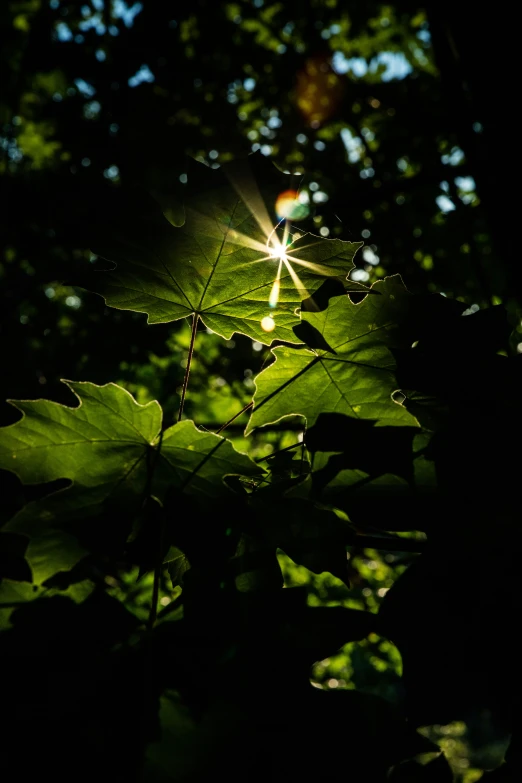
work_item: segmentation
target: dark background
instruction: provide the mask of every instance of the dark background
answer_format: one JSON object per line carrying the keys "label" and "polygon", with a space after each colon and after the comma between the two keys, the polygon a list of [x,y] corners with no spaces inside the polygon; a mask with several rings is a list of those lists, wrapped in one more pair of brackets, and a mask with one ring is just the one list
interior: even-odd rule
{"label": "dark background", "polygon": [[[519,219],[518,145],[519,47],[516,24],[507,5],[483,11],[472,2],[395,3],[271,0],[156,2],[27,0],[0,4],[1,53],[0,136],[2,188],[0,271],[3,295],[0,313],[0,424],[10,424],[18,415],[4,400],[43,397],[73,404],[59,378],[121,383],[142,402],[158,398],[171,421],[177,411],[190,329],[184,322],[147,327],[145,315],[108,309],[99,297],[71,284],[82,265],[90,262],[88,217],[94,204],[107,203],[121,186],[148,193],[173,206],[182,194],[190,156],[215,166],[258,149],[284,171],[303,172],[302,192],[308,195],[310,212],[302,227],[319,234],[366,243],[356,258],[355,280],[370,283],[388,274],[400,273],[411,292],[440,292],[465,302],[471,312],[503,302],[512,325],[511,348],[522,350],[522,269],[515,244]],[[227,342],[199,334],[185,412],[207,426],[221,425],[251,399],[252,379],[268,354],[243,336]],[[354,576],[360,608],[374,609],[374,597],[393,583],[401,564],[367,551],[353,558]],[[359,648],[314,672],[321,683],[353,681],[371,690],[384,687]],[[497,735],[478,721],[473,725],[476,764],[498,763]],[[16,478],[4,474],[5,497],[0,519],[7,519],[23,500]],[[458,763],[464,729],[461,724],[442,737],[455,743],[444,750]],[[330,598],[340,586],[311,580],[306,584],[319,601]],[[302,583],[311,577],[287,562],[285,579]],[[391,648],[383,654],[392,686],[396,663]],[[138,605],[141,598],[128,583],[124,597]],[[491,757],[478,758],[484,746],[493,747]]]}

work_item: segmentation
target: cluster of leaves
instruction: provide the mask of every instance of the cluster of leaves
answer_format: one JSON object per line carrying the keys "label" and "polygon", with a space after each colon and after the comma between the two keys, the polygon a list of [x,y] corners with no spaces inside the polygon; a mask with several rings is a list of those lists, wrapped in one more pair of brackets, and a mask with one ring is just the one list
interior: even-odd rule
{"label": "cluster of leaves", "polygon": [[[453,773],[441,749],[416,731],[421,726],[448,723],[487,707],[516,736],[519,702],[514,636],[510,631],[521,588],[508,565],[516,544],[516,449],[521,437],[522,357],[507,356],[510,328],[501,305],[464,316],[465,305],[438,295],[411,295],[397,275],[366,288],[348,279],[358,244],[294,233],[283,253],[271,253],[266,227],[280,182],[271,165],[255,156],[215,171],[196,165],[181,207],[127,199],[113,204],[109,221],[100,214],[92,215],[93,249],[105,261],[80,273],[76,282],[102,295],[109,306],[147,313],[151,324],[190,317],[192,327],[179,421],[169,426],[157,401],[141,404],[115,383],[64,382],[78,399],[76,407],[46,400],[14,402],[23,417],[0,432],[0,467],[40,490],[5,523],[1,531],[1,641],[12,676],[5,705],[16,713],[10,752],[19,763],[20,737],[33,736],[40,768],[50,764],[57,779],[66,778],[72,762],[89,746],[83,774],[90,779],[102,763],[108,780],[197,781],[222,768],[231,780],[321,779],[346,747],[356,780],[452,781]],[[271,346],[272,362],[256,376],[254,397],[239,414],[250,413],[245,436],[293,416],[303,425],[297,442],[258,461],[237,450],[231,440],[182,416],[197,329],[200,324],[227,340],[236,332]],[[306,592],[284,580],[278,553],[317,574],[329,571],[350,589],[349,552],[361,548],[422,552],[386,593],[378,611],[307,605]],[[402,656],[404,697],[397,704],[360,690],[325,691],[310,684],[311,666],[350,642],[375,638],[376,633],[395,644]],[[147,580],[147,617],[126,599],[125,572]],[[515,740],[504,764],[489,779],[514,779],[520,766]],[[269,314],[274,329],[265,332],[260,324]],[[279,299],[270,296],[277,276]]]}
{"label": "cluster of leaves", "polygon": [[[94,198],[101,181],[112,192],[120,181],[167,191],[172,187],[172,173],[186,152],[216,165],[253,148],[268,152],[284,169],[306,169],[311,231],[330,230],[330,236],[365,240],[366,245],[355,259],[359,281],[400,271],[410,290],[442,290],[478,306],[514,296],[517,288],[507,279],[519,269],[507,226],[517,222],[509,200],[497,198],[511,189],[510,166],[496,166],[491,152],[505,145],[505,125],[495,107],[510,104],[518,60],[518,46],[505,46],[501,80],[482,55],[490,39],[492,22],[446,4],[429,4],[425,12],[414,2],[383,4],[374,0],[346,5],[335,0],[307,4],[259,0],[216,3],[212,0],[198,0],[197,6],[109,1],[35,0],[1,4],[0,27],[7,44],[0,54],[0,66],[6,82],[0,101],[0,172],[7,208],[0,217],[4,245],[0,265],[4,295],[0,326],[4,334],[2,361],[13,369],[9,380],[0,378],[0,398],[44,394],[62,400],[59,378],[115,379],[111,355],[94,349],[111,323],[119,362],[147,363],[147,352],[164,350],[164,331],[153,330],[144,351],[141,317],[98,307],[86,292],[60,285],[72,258],[85,253],[65,207],[81,193]],[[307,91],[315,87],[308,68],[319,57],[318,86],[331,99],[327,118],[313,127],[299,108],[299,85],[308,79]],[[455,79],[453,59],[457,50],[462,71]],[[510,25],[495,16],[505,40]],[[468,77],[475,64],[482,70],[478,81]],[[162,402],[176,381],[162,389]]]}

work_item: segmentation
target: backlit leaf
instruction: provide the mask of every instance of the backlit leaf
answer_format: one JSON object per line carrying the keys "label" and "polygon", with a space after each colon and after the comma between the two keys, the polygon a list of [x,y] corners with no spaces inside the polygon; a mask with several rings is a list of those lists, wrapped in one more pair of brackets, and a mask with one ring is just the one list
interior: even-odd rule
{"label": "backlit leaf", "polygon": [[258,427],[278,421],[286,416],[299,414],[306,418],[308,426],[312,426],[321,413],[341,413],[351,417],[375,420],[377,426],[417,426],[417,420],[391,397],[398,387],[394,372],[396,363],[387,343],[394,343],[398,331],[397,322],[401,312],[401,299],[408,295],[397,276],[375,284],[372,290],[380,295],[366,296],[360,304],[353,304],[346,295],[331,298],[328,309],[318,312],[302,312],[303,323],[307,324],[308,334],[303,335],[311,348],[304,349],[281,346],[273,349],[275,361],[257,376],[253,411],[247,429],[247,433]]}
{"label": "backlit leaf", "polygon": [[[241,332],[263,343],[269,343],[274,339],[301,342],[292,329],[300,320],[295,310],[330,277],[346,285],[354,254],[361,244],[313,236],[280,229],[273,208],[278,191],[276,186],[265,201],[261,194],[264,185],[274,179],[276,169],[262,156],[251,156],[215,171],[197,163],[189,179],[185,201],[185,222],[180,228],[173,225],[161,214],[160,206],[139,212],[131,207],[119,221],[111,210],[111,220],[93,245],[94,252],[117,265],[110,271],[90,272],[81,283],[104,296],[108,306],[147,313],[149,323],[169,322],[197,314],[207,327],[228,340],[234,332]],[[279,258],[286,247],[286,260]],[[286,189],[281,175],[280,190]]]}
{"label": "backlit leaf", "polygon": [[113,384],[102,385],[66,382],[81,403],[76,408],[45,400],[12,402],[24,415],[18,422],[0,430],[0,467],[15,472],[24,483],[34,484],[69,478],[70,486],[27,504],[2,529],[30,536],[26,557],[33,571],[33,581],[43,581],[58,571],[70,568],[86,553],[75,538],[65,531],[75,520],[94,517],[103,510],[114,511],[114,516],[131,515],[142,506],[147,495],[157,496],[161,501],[169,489],[198,496],[198,500],[211,500],[226,496],[230,491],[223,480],[224,476],[238,474],[254,475],[263,472],[248,457],[235,451],[231,443],[220,436],[198,430],[192,421],[182,421],[161,433],[162,411],[157,401],[140,406],[125,389]]}

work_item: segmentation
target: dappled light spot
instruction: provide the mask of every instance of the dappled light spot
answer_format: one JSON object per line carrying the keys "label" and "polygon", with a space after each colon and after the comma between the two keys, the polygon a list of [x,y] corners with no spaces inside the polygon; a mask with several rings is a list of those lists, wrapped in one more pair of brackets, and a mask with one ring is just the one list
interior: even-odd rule
{"label": "dappled light spot", "polygon": [[143,64],[133,76],[128,79],[128,85],[131,87],[135,87],[144,82],[152,83],[155,79],[154,75],[147,64]]}
{"label": "dappled light spot", "polygon": [[332,68],[327,57],[314,57],[307,60],[302,70],[297,73],[296,97],[297,107],[311,127],[317,128],[334,114],[344,94],[344,89],[342,81]]}
{"label": "dappled light spot", "polygon": [[357,282],[367,282],[369,279],[369,273],[365,269],[355,268],[350,274],[351,279]]}
{"label": "dappled light spot", "polygon": [[444,213],[452,211],[456,209],[455,205],[451,199],[444,195],[440,195],[435,199],[438,207]]}

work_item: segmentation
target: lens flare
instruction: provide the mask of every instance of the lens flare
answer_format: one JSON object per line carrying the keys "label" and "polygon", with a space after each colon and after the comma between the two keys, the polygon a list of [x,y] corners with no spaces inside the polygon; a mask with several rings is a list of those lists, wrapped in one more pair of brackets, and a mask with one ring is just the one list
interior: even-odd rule
{"label": "lens flare", "polygon": [[272,245],[268,247],[269,257],[277,261],[282,262],[287,260],[286,255],[286,247],[276,240]]}
{"label": "lens flare", "polygon": [[[278,306],[281,293],[281,280],[284,276],[285,299],[288,299],[290,281],[295,288],[300,299],[310,299],[311,295],[295,269],[300,266],[317,274],[329,276],[332,272],[328,267],[300,258],[299,254],[305,252],[317,242],[325,240],[308,235],[310,241],[303,243],[303,236],[299,233],[291,233],[290,221],[300,220],[308,215],[308,207],[300,201],[304,198],[295,188],[282,191],[276,201],[275,207],[278,217],[277,224],[273,225],[250,167],[234,162],[223,167],[228,178],[241,200],[256,220],[261,232],[259,237],[244,234],[229,223],[216,221],[214,216],[207,216],[194,211],[200,224],[204,223],[210,237],[216,236],[216,227],[223,236],[223,243],[248,248],[259,253],[259,258],[247,258],[244,263],[237,264],[238,270],[251,264],[266,263],[272,264],[272,269],[277,269],[274,279],[265,283],[262,288],[271,286],[267,304],[272,312],[261,319],[260,326],[266,332],[273,332],[276,327],[276,320],[279,314]],[[190,213],[190,208],[186,208],[186,218]]]}
{"label": "lens flare", "polygon": [[308,207],[299,201],[299,195],[297,191],[290,189],[279,194],[275,204],[276,213],[279,219],[289,219],[293,221],[301,220],[307,217],[309,212]]}
{"label": "lens flare", "polygon": [[275,308],[278,302],[280,289],[280,282],[277,278],[274,282],[269,298],[269,305],[271,308]]}
{"label": "lens flare", "polygon": [[[279,260],[279,265],[276,279],[280,279],[281,267],[282,263],[287,260],[286,249],[288,242],[289,230],[287,221],[283,218],[281,218],[268,235],[266,246],[268,252],[269,258]],[[280,241],[275,232],[284,221],[283,237]]]}
{"label": "lens flare", "polygon": [[273,331],[275,327],[275,323],[274,319],[270,316],[265,316],[261,321],[261,327],[265,332],[269,332]]}
{"label": "lens flare", "polygon": [[281,262],[287,260],[286,251],[285,246],[278,242],[277,242],[272,245],[269,249],[270,258],[278,260]]}

